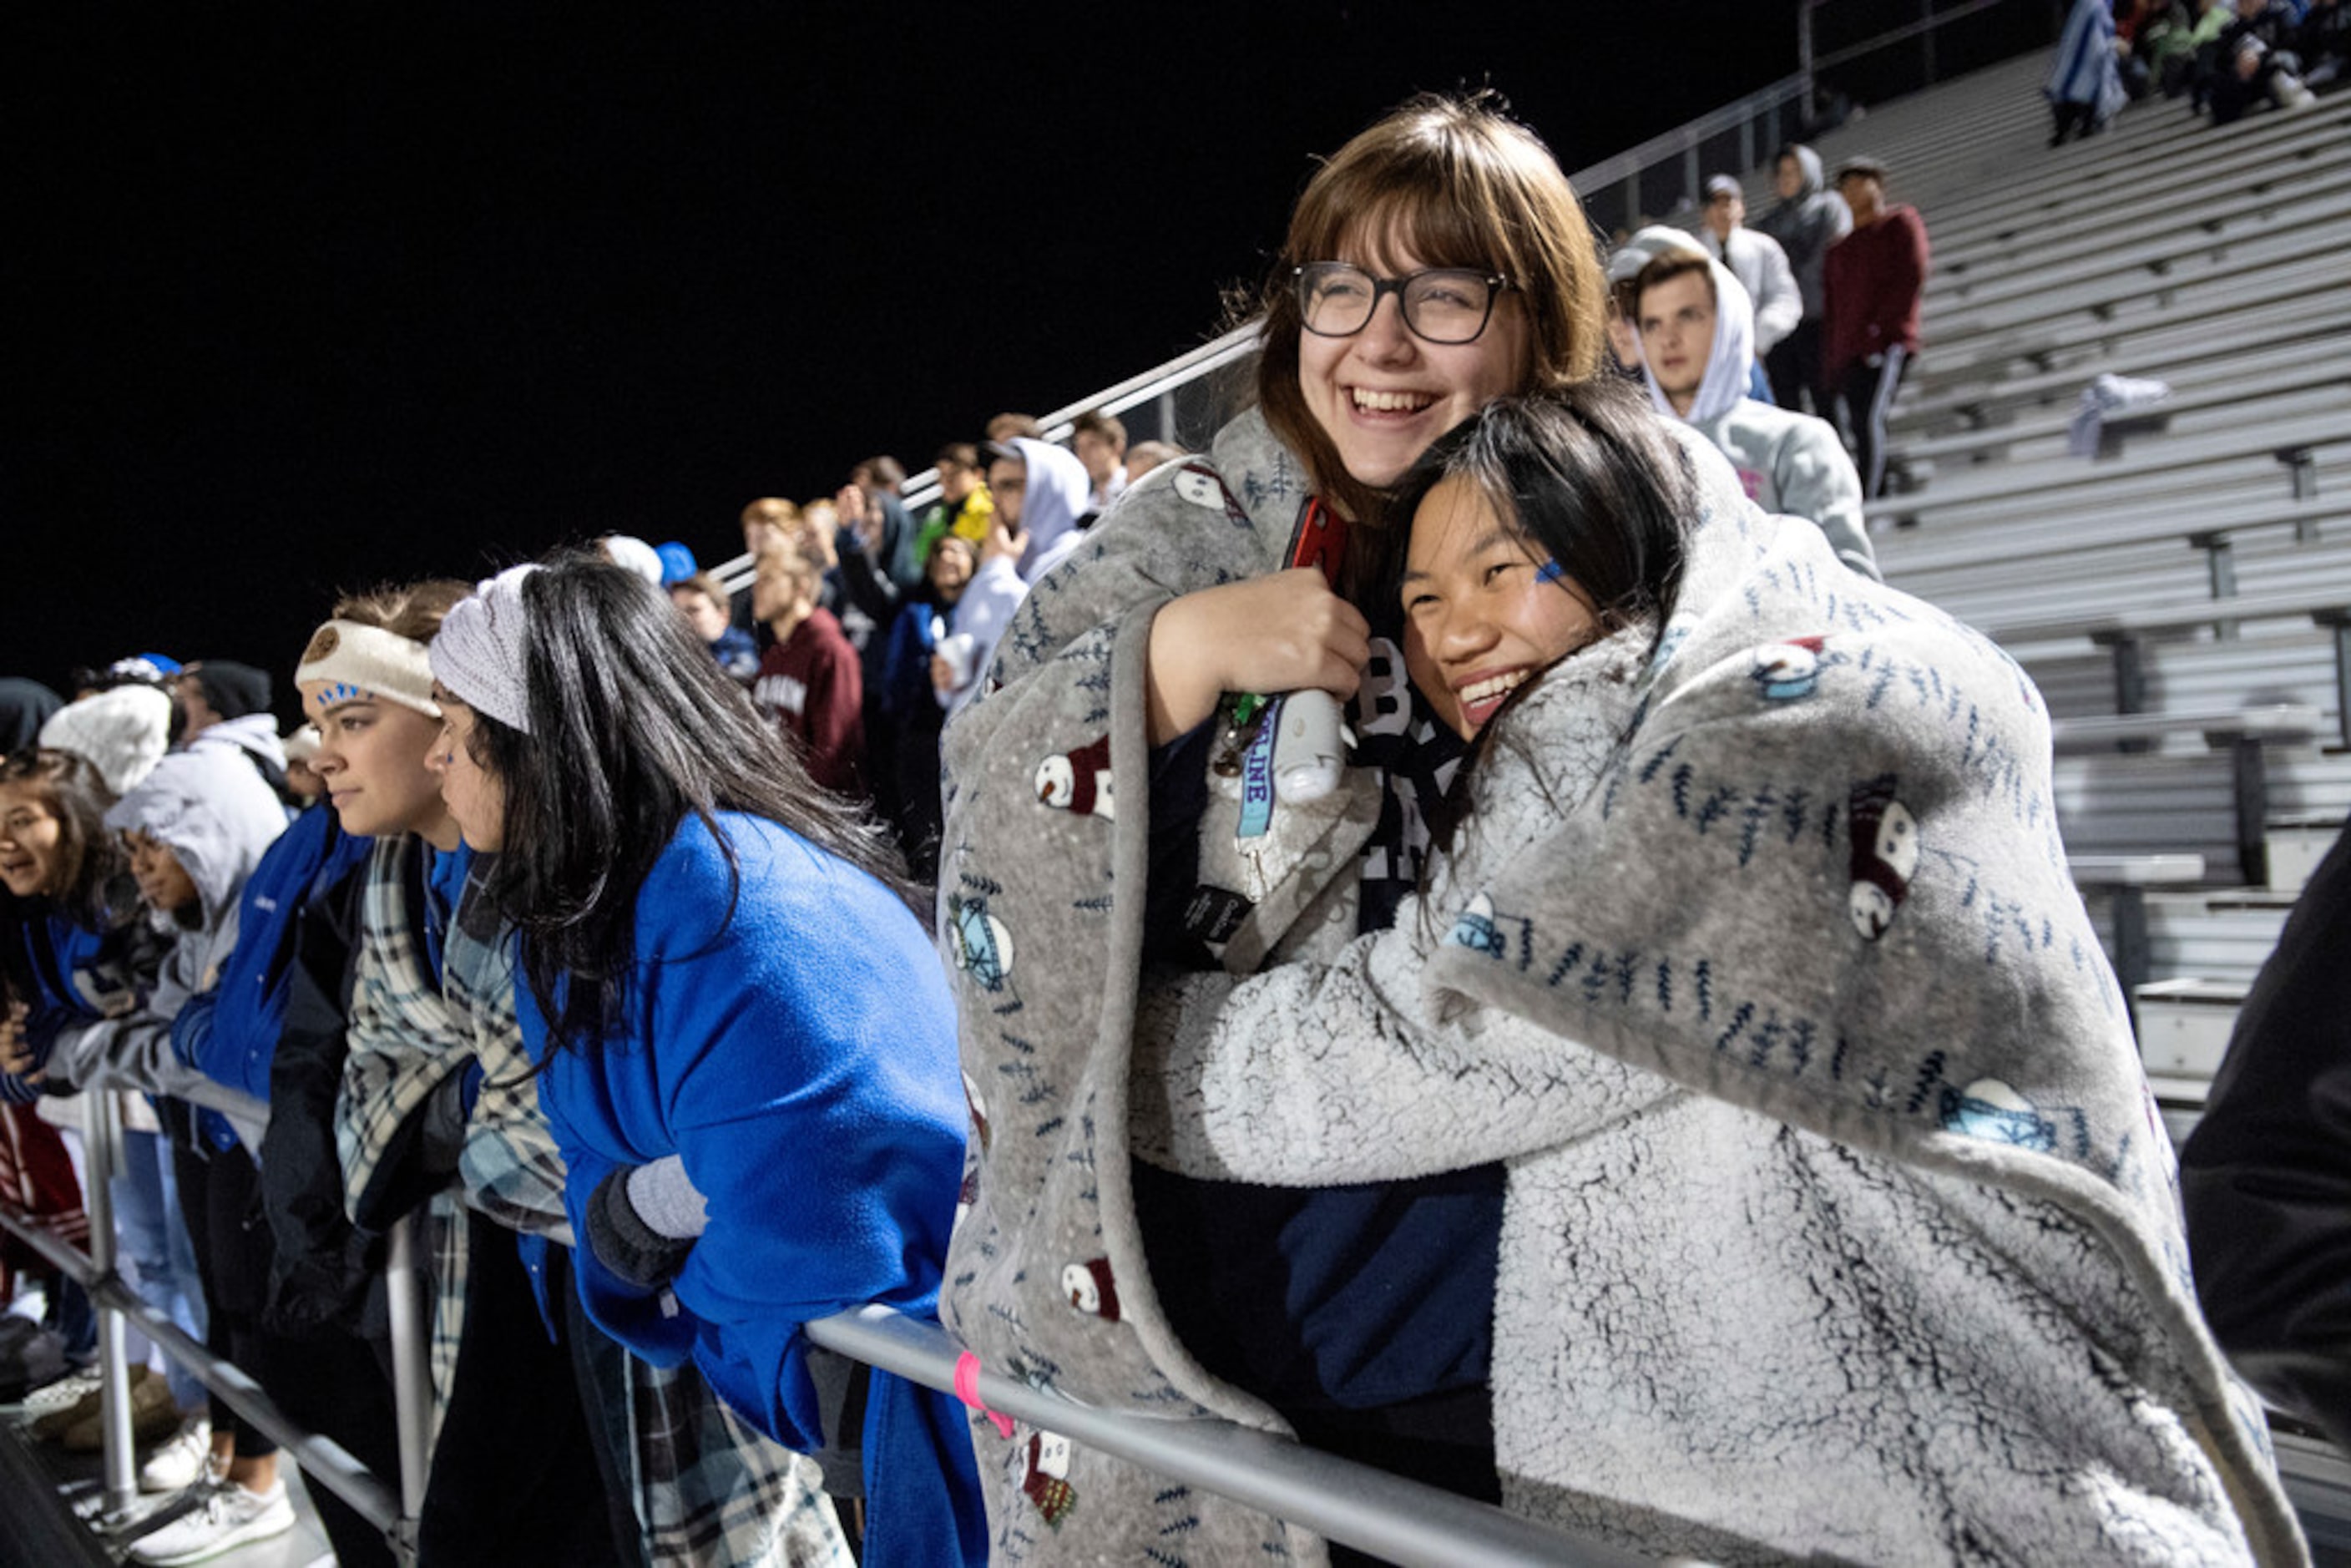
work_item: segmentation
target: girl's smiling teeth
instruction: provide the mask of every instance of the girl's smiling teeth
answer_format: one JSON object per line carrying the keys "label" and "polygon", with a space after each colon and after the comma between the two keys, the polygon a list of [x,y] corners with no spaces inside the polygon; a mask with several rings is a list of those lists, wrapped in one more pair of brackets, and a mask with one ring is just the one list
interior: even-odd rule
{"label": "girl's smiling teeth", "polygon": [[1437,401],[1435,394],[1423,392],[1377,390],[1359,386],[1351,389],[1352,400],[1357,410],[1379,413],[1418,413]]}
{"label": "girl's smiling teeth", "polygon": [[1465,715],[1480,724],[1487,714],[1472,712],[1480,708],[1489,710],[1535,673],[1531,666],[1521,667],[1482,676],[1457,688],[1457,698]]}

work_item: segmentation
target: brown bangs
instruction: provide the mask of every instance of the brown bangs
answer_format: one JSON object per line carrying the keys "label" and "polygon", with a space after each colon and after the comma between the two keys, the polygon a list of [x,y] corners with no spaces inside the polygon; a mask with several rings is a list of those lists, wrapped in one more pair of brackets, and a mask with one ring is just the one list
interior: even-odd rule
{"label": "brown bangs", "polygon": [[1600,367],[1607,297],[1597,242],[1580,204],[1549,151],[1531,131],[1508,117],[1491,94],[1466,98],[1427,95],[1404,105],[1353,139],[1318,171],[1297,204],[1282,255],[1263,295],[1264,325],[1258,382],[1260,406],[1277,435],[1306,462],[1319,492],[1353,517],[1376,523],[1379,497],[1341,469],[1331,444],[1306,412],[1297,383],[1301,325],[1290,273],[1298,265],[1340,258],[1351,247],[1377,271],[1398,270],[1396,249],[1408,249],[1418,267],[1467,267],[1500,274],[1516,292],[1530,326],[1530,360],[1522,392],[1556,389],[1589,379]]}

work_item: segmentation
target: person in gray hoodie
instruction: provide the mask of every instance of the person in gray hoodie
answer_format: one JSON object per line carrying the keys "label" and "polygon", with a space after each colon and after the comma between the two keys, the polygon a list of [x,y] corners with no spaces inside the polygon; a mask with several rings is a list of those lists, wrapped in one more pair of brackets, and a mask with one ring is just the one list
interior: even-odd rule
{"label": "person in gray hoodie", "polygon": [[105,825],[130,838],[132,866],[155,924],[175,937],[152,994],[123,1014],[62,1030],[44,1063],[51,1089],[117,1087],[176,1097],[224,1112],[249,1146],[257,1146],[266,1111],[259,1102],[220,1086],[178,1059],[170,1042],[170,1023],[188,998],[208,988],[235,942],[239,895],[256,863],[286,826],[285,811],[239,749],[209,747],[169,754],[105,816]]}
{"label": "person in gray hoodie", "polygon": [[1845,565],[1873,580],[1879,576],[1865,528],[1860,478],[1834,428],[1823,420],[1744,396],[1753,331],[1753,308],[1738,279],[1719,261],[1676,251],[1658,255],[1634,278],[1635,317],[1643,345],[1643,377],[1658,412],[1687,423],[1729,457],[1748,497],[1767,511],[1796,516],[1816,524]]}
{"label": "person in gray hoodie", "polygon": [[1782,408],[1825,413],[1830,402],[1821,381],[1821,335],[1824,307],[1823,261],[1828,247],[1852,229],[1852,214],[1839,196],[1825,188],[1823,162],[1810,147],[1792,142],[1782,148],[1775,160],[1775,189],[1781,201],[1751,226],[1779,243],[1794,275],[1803,307],[1799,323],[1768,350],[1763,359],[1775,402]]}

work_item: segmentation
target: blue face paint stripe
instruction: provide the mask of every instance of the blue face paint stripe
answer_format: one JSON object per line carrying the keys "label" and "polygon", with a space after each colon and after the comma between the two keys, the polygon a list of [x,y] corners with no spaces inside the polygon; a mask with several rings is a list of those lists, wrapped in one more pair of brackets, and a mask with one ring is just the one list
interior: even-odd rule
{"label": "blue face paint stripe", "polygon": [[1536,571],[1535,581],[1539,584],[1559,581],[1564,575],[1562,568],[1556,559],[1547,559]]}

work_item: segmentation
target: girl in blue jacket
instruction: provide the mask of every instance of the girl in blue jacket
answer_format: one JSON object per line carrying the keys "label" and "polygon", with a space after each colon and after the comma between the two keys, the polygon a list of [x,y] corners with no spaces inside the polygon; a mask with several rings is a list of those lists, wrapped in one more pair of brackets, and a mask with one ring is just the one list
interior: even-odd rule
{"label": "girl in blue jacket", "polygon": [[952,1401],[876,1371],[861,1434],[827,1432],[801,1323],[865,1302],[931,1315],[958,1188],[966,1118],[946,978],[880,831],[854,807],[815,788],[787,747],[649,586],[607,563],[570,559],[507,572],[451,612],[431,650],[437,693],[449,724],[439,757],[444,797],[472,847],[498,852],[488,887],[519,934],[517,1006],[546,1111],[564,1154],[580,1294],[594,1317],[640,1355],[664,1365],[692,1356],[724,1399],[778,1441],[803,1450],[862,1442],[867,1564],[979,1563],[987,1554],[967,1421]]}

